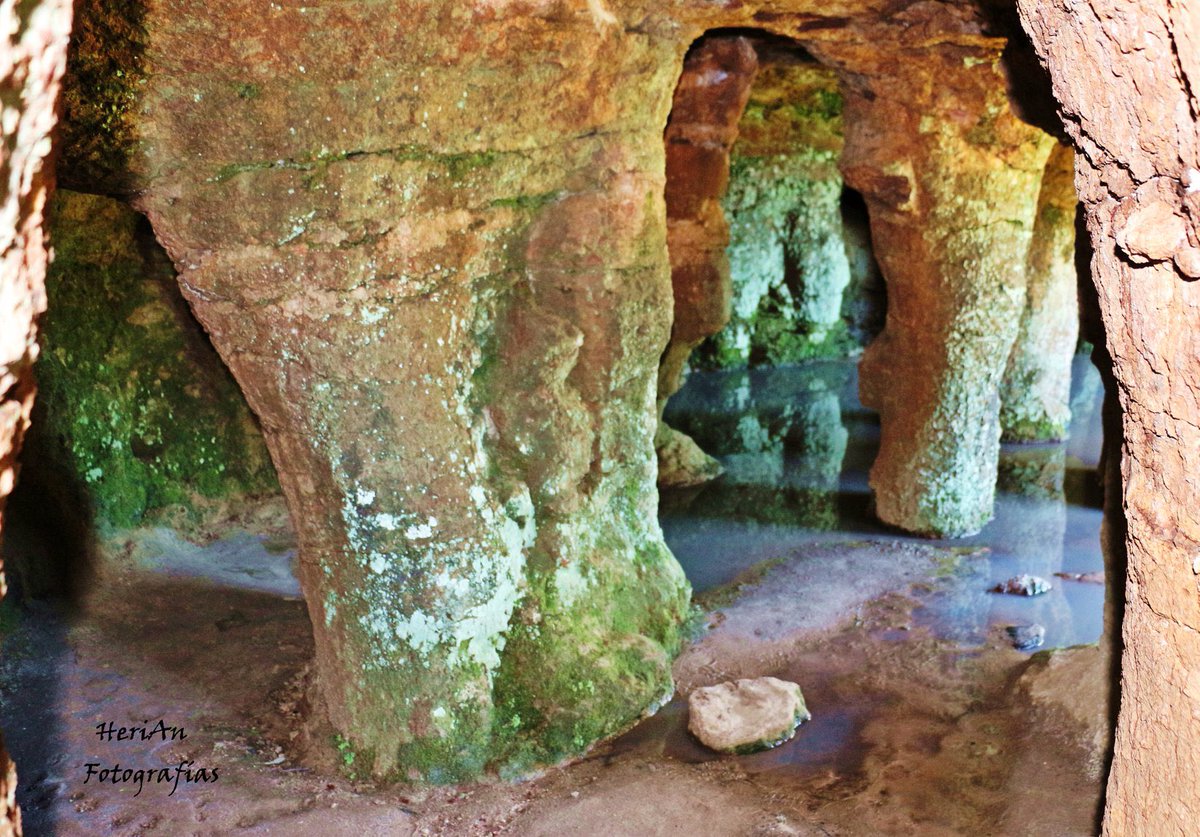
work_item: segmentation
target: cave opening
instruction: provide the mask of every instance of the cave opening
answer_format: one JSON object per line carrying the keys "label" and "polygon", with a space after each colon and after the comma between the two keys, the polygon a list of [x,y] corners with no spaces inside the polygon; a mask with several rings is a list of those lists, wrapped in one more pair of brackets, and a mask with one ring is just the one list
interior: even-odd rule
{"label": "cave opening", "polygon": [[[858,610],[853,622],[897,659],[929,652],[928,637],[978,649],[1008,644],[1020,653],[1105,644],[1105,562],[1101,547],[1101,375],[1088,355],[1092,344],[1080,338],[1079,268],[1086,281],[1086,259],[1077,259],[1073,155],[1063,143],[1041,137],[1024,217],[1001,222],[1027,231],[1021,244],[979,241],[1020,255],[1019,304],[1012,313],[1006,364],[961,385],[997,405],[987,512],[980,524],[941,532],[879,519],[870,473],[881,451],[879,396],[860,397],[860,361],[888,322],[888,288],[871,240],[872,211],[890,228],[899,214],[844,181],[879,189],[855,167],[861,154],[861,108],[845,113],[846,82],[797,42],[757,31],[710,31],[688,51],[665,136],[667,215],[677,321],[660,371],[658,435],[660,518],[668,544],[684,568],[702,605],[715,611],[725,641],[744,641],[740,654],[812,631],[865,591],[889,603]],[[868,749],[861,731],[907,701],[908,675],[883,664],[874,683],[862,687],[859,672],[818,656],[778,654],[772,674],[810,684],[814,701],[838,705],[833,716],[808,722],[781,751],[748,760],[755,770],[809,776],[838,760],[849,774],[859,770]],[[956,264],[940,267],[928,241],[898,243],[884,234],[884,264],[925,260],[928,273],[944,272],[939,293],[954,295]],[[704,750],[662,721],[633,737],[657,741],[677,758],[704,759]],[[707,651],[720,676],[741,676],[755,666],[714,643]],[[916,553],[937,564],[930,578],[911,586],[902,565]],[[1100,696],[1108,676],[1098,653],[1082,664]],[[1094,796],[1103,776],[1103,757],[1092,752],[1085,771]],[[907,387],[894,376],[930,373],[917,363],[867,387]],[[962,179],[959,187],[984,191],[952,200],[989,200],[986,181]],[[1018,696],[979,683],[996,700],[1020,704]],[[684,666],[688,687],[713,679]],[[858,145],[848,161],[843,149],[858,127]],[[1033,580],[1020,597],[997,592]],[[961,317],[974,317],[971,300],[960,296]],[[666,717],[687,716],[678,698]],[[869,653],[847,641],[846,658]],[[923,223],[938,224],[936,210]]]}

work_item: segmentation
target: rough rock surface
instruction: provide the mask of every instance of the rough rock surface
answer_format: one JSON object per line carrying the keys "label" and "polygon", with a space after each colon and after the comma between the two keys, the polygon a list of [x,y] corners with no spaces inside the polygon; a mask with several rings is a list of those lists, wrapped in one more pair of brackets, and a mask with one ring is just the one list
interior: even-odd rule
{"label": "rough rock surface", "polygon": [[[870,80],[862,87],[849,86],[844,117],[847,143],[840,164],[848,184],[860,191],[868,203],[875,252],[887,282],[888,310],[885,328],[863,355],[860,386],[863,403],[881,412],[881,450],[870,474],[877,512],[883,521],[920,534],[957,536],[975,533],[991,518],[1000,434],[998,390],[1018,329],[1025,298],[1025,264],[1034,225],[1040,181],[1052,140],[1044,133],[1021,122],[1012,111],[1000,81],[1002,40],[964,32],[957,41],[915,53],[882,51],[837,56]],[[943,8],[944,15],[963,14]]]}
{"label": "rough rock surface", "polygon": [[1128,576],[1125,587],[1120,713],[1106,803],[1104,833],[1116,835],[1187,834],[1200,819],[1200,800],[1195,779],[1200,773],[1200,615],[1200,521],[1193,512],[1200,504],[1194,464],[1200,460],[1200,293],[1192,260],[1200,245],[1200,132],[1197,128],[1200,55],[1195,38],[1200,28],[1200,5],[1188,0],[1164,0],[1135,4],[1096,0],[1068,4],[1019,0],[1022,21],[1048,69],[1077,153],[1075,182],[1084,206],[1093,249],[1092,267],[1123,412],[1122,487],[1127,530]]}
{"label": "rough rock surface", "polygon": [[[18,455],[29,421],[35,390],[31,367],[37,356],[36,319],[45,306],[44,279],[48,257],[43,226],[43,211],[53,179],[45,161],[50,150],[50,135],[56,121],[56,102],[66,59],[67,41],[71,25],[71,3],[67,0],[38,0],[22,3],[0,0],[0,195],[0,527],[2,531],[5,501],[15,485]],[[15,804],[16,776],[14,767],[0,744],[0,834],[20,833],[20,817]],[[3,577],[0,573],[0,596],[4,591]]]}
{"label": "rough rock surface", "polygon": [[145,220],[125,205],[112,199],[59,190],[48,208],[47,225],[54,243],[55,260],[47,275],[48,313],[42,318],[42,355],[38,365],[39,396],[24,458],[24,482],[13,502],[28,495],[30,503],[50,503],[66,513],[85,516],[103,531],[149,522],[147,516],[175,510],[174,524],[197,523],[222,503],[255,494],[279,492],[266,447],[242,396],[181,299],[171,263],[154,241]]}
{"label": "rough rock surface", "polygon": [[1003,439],[1011,441],[1047,441],[1064,439],[1070,419],[1071,365],[1079,335],[1077,276],[1075,257],[1075,218],[1078,201],[1074,188],[1074,155],[1069,146],[1058,144],[1051,151],[1042,180],[1032,240],[1026,265],[1026,301],[1018,333],[1001,386],[1001,422]]}
{"label": "rough rock surface", "polygon": [[[880,395],[886,452],[875,483],[886,518],[921,531],[967,530],[986,519],[995,472],[996,388],[1016,330],[1024,289],[1004,267],[1026,248],[1041,168],[1036,137],[1009,117],[996,64],[1001,44],[970,9],[935,4],[651,4],[641,0],[307,5],[165,0],[117,5],[85,2],[67,112],[81,122],[63,151],[69,182],[133,196],[179,270],[179,285],[258,415],[299,533],[301,579],[315,635],[317,698],[361,766],[375,774],[452,781],[493,767],[505,775],[576,753],[628,724],[666,695],[689,589],[655,522],[654,448],[659,360],[669,338],[672,306],[662,136],[686,49],[708,28],[754,26],[795,37],[836,71],[865,127],[852,171],[868,201],[899,309],[877,355],[904,359],[889,377],[933,369],[924,389]],[[948,218],[970,220],[941,250],[920,238],[923,225],[944,232]],[[897,138],[920,170],[892,172]],[[97,89],[108,107],[82,107]],[[912,492],[915,476],[932,489]]]}
{"label": "rough rock surface", "polygon": [[726,753],[749,753],[775,746],[791,738],[800,723],[811,718],[798,684],[771,677],[750,678],[694,689],[688,697],[688,730],[709,748]]}
{"label": "rough rock surface", "polygon": [[721,330],[729,319],[730,271],[725,251],[729,233],[720,201],[729,179],[729,155],[757,68],[757,56],[748,39],[717,37],[700,41],[688,52],[673,98],[671,113],[665,132],[667,238],[674,300],[672,332],[659,369],[658,398],[660,421],[656,441],[660,466],[660,485],[696,485],[720,473],[720,465],[663,423],[661,413],[667,399],[679,389],[690,353],[702,341]]}
{"label": "rough rock surface", "polygon": [[835,74],[794,49],[790,53],[773,44],[760,46],[760,68],[732,150],[730,187],[723,203],[730,226],[729,256],[733,298],[730,325],[701,348],[699,364],[714,367],[793,363],[817,356],[844,356],[853,348],[841,320],[843,292],[853,277],[841,217],[842,179],[836,164],[842,145],[842,99]]}

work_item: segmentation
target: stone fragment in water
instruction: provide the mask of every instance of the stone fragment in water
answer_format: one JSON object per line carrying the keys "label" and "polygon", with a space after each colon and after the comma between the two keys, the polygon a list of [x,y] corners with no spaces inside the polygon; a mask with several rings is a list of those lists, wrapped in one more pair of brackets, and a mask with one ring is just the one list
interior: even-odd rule
{"label": "stone fragment in water", "polygon": [[689,696],[689,731],[706,746],[720,752],[742,754],[770,748],[783,743],[791,738],[799,724],[811,718],[799,685],[772,677],[762,677],[734,681],[696,689]]}
{"label": "stone fragment in water", "polygon": [[1045,638],[1045,628],[1041,625],[1034,624],[1030,625],[1023,625],[1007,626],[1006,631],[1011,640],[1013,647],[1019,650],[1032,650],[1043,645]]}
{"label": "stone fragment in water", "polygon": [[1042,595],[1052,589],[1051,583],[1040,577],[1027,574],[1023,574],[1010,578],[1005,582],[998,584],[991,588],[991,592],[1028,596]]}
{"label": "stone fragment in water", "polygon": [[1100,584],[1105,584],[1105,575],[1103,571],[1094,571],[1083,573],[1077,573],[1055,572],[1055,576],[1064,579],[1083,583]]}

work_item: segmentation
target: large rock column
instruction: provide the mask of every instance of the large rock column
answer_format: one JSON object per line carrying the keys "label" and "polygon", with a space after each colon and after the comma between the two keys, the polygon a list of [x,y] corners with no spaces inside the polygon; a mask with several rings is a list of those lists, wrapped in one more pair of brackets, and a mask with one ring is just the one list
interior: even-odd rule
{"label": "large rock column", "polygon": [[721,330],[729,320],[731,291],[730,268],[725,252],[729,231],[720,202],[729,180],[729,155],[757,68],[757,58],[751,43],[745,38],[712,37],[693,46],[685,60],[665,133],[667,234],[674,299],[674,317],[671,338],[661,362],[658,386],[659,425],[656,440],[659,459],[659,484],[688,485],[701,483],[721,473],[720,465],[697,446],[693,440],[663,422],[660,414],[670,396],[679,389],[690,352],[705,339]]}
{"label": "large rock column", "polygon": [[143,33],[115,138],[130,137],[127,182],[179,270],[180,287],[257,412],[298,530],[301,580],[314,627],[318,692],[338,733],[372,774],[451,782],[492,766],[504,772],[571,755],[626,726],[672,692],[670,665],[689,589],[656,521],[653,442],[658,361],[670,333],[671,289],[666,249],[662,135],[683,50],[675,38],[634,31],[592,4],[515,11],[457,3],[310,5],[150,0],[132,30]]}
{"label": "large rock column", "polygon": [[1004,439],[1012,441],[1048,441],[1065,439],[1070,419],[1071,365],[1078,339],[1079,325],[1075,255],[1075,218],[1078,201],[1074,188],[1074,153],[1068,145],[1056,144],[1050,155],[1042,181],[1033,235],[1026,267],[1027,284],[1025,309],[1001,387],[1001,421]]}
{"label": "large rock column", "polygon": [[1049,71],[1078,154],[1076,181],[1093,245],[1092,267],[1123,412],[1124,448],[1122,476],[1129,570],[1125,590],[1120,710],[1103,827],[1108,835],[1193,834],[1200,819],[1200,604],[1200,487],[1195,466],[1200,460],[1200,280],[1200,132],[1195,114],[1200,113],[1200,5],[1189,0],[1157,0],[1136,4],[1099,0],[1069,4],[1020,0],[1022,20]]}
{"label": "large rock column", "polygon": [[[4,506],[17,478],[17,458],[36,392],[31,370],[37,356],[36,321],[45,304],[44,281],[48,257],[43,226],[43,212],[52,183],[51,169],[45,164],[50,148],[50,134],[56,122],[56,102],[66,59],[67,42],[71,24],[70,0],[39,0],[22,3],[0,0],[0,89],[4,94],[0,111],[0,265],[0,526],[2,530]],[[0,835],[20,834],[20,816],[15,804],[16,772],[0,742]],[[4,594],[4,580],[0,573],[0,595]]]}
{"label": "large rock column", "polygon": [[1036,213],[1039,185],[1051,139],[1018,120],[1009,107],[999,66],[1000,41],[969,35],[958,44],[911,51],[879,45],[870,81],[847,86],[845,150],[841,164],[847,183],[861,192],[869,205],[875,254],[888,284],[888,309],[885,329],[865,352],[861,365],[862,402],[881,412],[881,450],[870,474],[878,514],[885,522],[922,535],[957,536],[975,533],[991,518],[1000,432],[998,388],[1016,335],[1025,298],[1025,263]]}

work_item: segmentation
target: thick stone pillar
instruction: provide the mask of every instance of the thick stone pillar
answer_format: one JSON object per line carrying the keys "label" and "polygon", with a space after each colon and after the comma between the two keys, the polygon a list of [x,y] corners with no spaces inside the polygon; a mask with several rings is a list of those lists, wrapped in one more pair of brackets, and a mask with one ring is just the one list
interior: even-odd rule
{"label": "thick stone pillar", "polygon": [[860,384],[863,403],[879,411],[882,425],[881,449],[870,475],[881,520],[919,534],[956,537],[976,532],[991,518],[1000,432],[998,391],[1025,303],[1025,264],[1036,212],[1039,184],[1051,141],[1045,134],[1019,121],[1009,107],[999,66],[1000,41],[976,37],[958,45],[903,51],[881,44],[876,72],[865,85],[848,86],[845,118],[846,146],[841,164],[847,183],[862,193],[869,207],[875,253],[888,286],[888,309],[885,329],[863,354]]}
{"label": "thick stone pillar", "polygon": [[[45,305],[44,280],[48,258],[42,214],[52,185],[52,172],[46,161],[50,148],[50,135],[56,121],[56,102],[65,65],[68,36],[72,25],[70,0],[39,0],[22,3],[0,0],[0,89],[4,94],[0,114],[0,259],[0,530],[2,534],[4,506],[17,478],[17,455],[28,424],[35,392],[32,368],[37,355],[36,322]],[[15,803],[16,771],[0,743],[0,835],[20,834],[20,816]],[[0,573],[0,595],[4,594],[4,579]]]}
{"label": "thick stone pillar", "polygon": [[672,692],[670,663],[689,588],[657,524],[653,441],[658,360],[670,333],[671,289],[666,249],[662,134],[683,49],[673,38],[628,33],[617,18],[582,4],[535,13],[453,3],[320,5],[151,1],[134,28],[143,33],[116,137],[130,136],[128,181],[179,271],[179,284],[261,421],[300,538],[300,575],[314,629],[319,697],[360,764],[374,774],[451,782],[493,767],[505,774],[573,754],[628,725]]}
{"label": "thick stone pillar", "polygon": [[660,363],[658,390],[659,424],[656,438],[660,484],[679,486],[698,484],[721,474],[721,466],[685,435],[667,425],[660,417],[667,400],[679,389],[690,352],[706,338],[720,331],[729,320],[731,289],[729,263],[725,252],[729,232],[721,204],[729,180],[729,155],[757,68],[757,56],[746,38],[715,37],[701,41],[688,52],[676,91],[664,139],[666,148],[666,175],[667,243],[670,256],[674,303],[674,318],[670,341]]}
{"label": "thick stone pillar", "polygon": [[1120,396],[1124,438],[1122,481],[1127,533],[1128,578],[1125,582],[1120,710],[1103,827],[1108,835],[1193,834],[1200,819],[1200,582],[1200,485],[1195,474],[1200,458],[1200,281],[1200,133],[1195,115],[1200,111],[1200,6],[1192,0],[1159,0],[1136,4],[1104,0],[1068,4],[1020,0],[1021,19],[1050,73],[1067,130],[1078,149],[1076,182],[1093,246],[1092,270]]}
{"label": "thick stone pillar", "polygon": [[1078,200],[1074,188],[1074,154],[1071,148],[1057,143],[1051,152],[1042,181],[1032,239],[1026,269],[1026,303],[1001,388],[1001,425],[1005,441],[1048,441],[1065,439],[1070,419],[1071,365],[1078,339],[1079,325],[1075,255],[1075,217]]}

